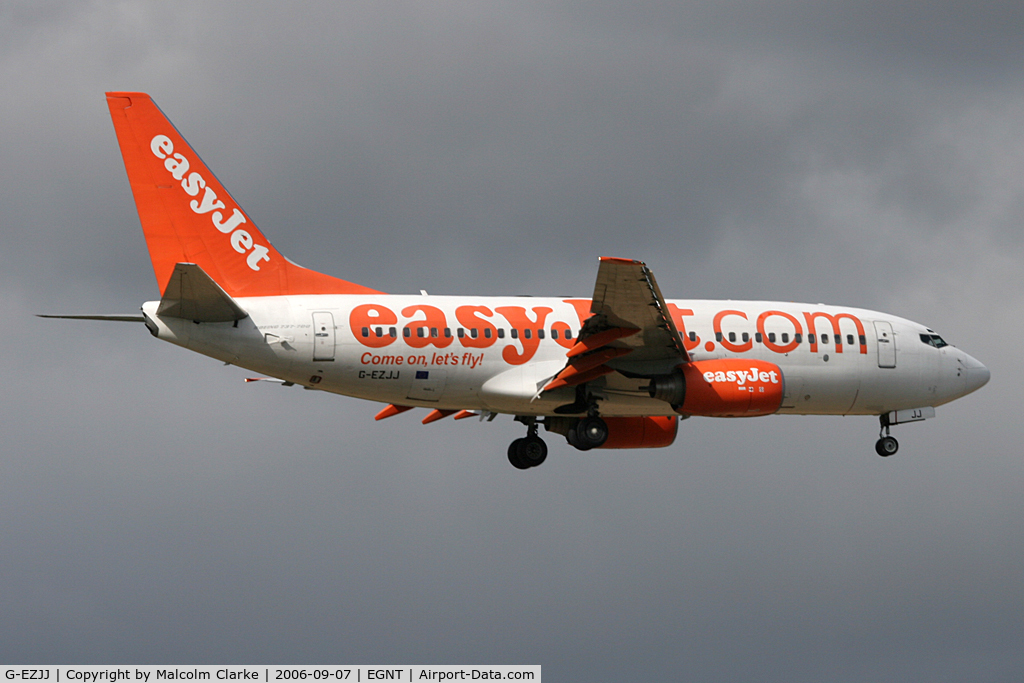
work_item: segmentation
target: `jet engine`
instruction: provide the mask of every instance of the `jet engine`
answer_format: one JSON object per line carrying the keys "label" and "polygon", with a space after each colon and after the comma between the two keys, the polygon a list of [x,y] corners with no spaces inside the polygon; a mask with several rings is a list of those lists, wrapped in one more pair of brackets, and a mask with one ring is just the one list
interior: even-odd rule
{"label": "jet engine", "polygon": [[781,405],[784,392],[783,374],[779,366],[769,362],[752,359],[731,358],[699,361],[682,364],[671,374],[653,378],[648,388],[650,397],[668,402],[679,414],[715,417],[738,417],[768,415],[776,412]]}
{"label": "jet engine", "polygon": [[585,418],[561,417],[553,416],[545,419],[545,427],[548,431],[564,435],[569,443],[579,450],[588,450],[592,448],[633,449],[642,448],[657,448],[669,446],[674,442],[677,433],[679,418],[675,416],[652,416]]}
{"label": "jet engine", "polygon": [[656,448],[667,447],[673,443],[677,434],[679,418],[675,416],[645,416],[643,417],[609,417],[603,418],[608,427],[608,438],[599,448],[614,449]]}

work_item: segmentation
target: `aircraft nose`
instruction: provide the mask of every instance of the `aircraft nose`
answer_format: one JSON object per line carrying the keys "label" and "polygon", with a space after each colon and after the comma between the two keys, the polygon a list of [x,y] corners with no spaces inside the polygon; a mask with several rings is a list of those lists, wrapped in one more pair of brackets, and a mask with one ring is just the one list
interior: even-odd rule
{"label": "aircraft nose", "polygon": [[963,354],[961,361],[964,368],[964,375],[967,393],[973,392],[985,385],[990,380],[991,374],[988,368],[979,361],[967,354]]}

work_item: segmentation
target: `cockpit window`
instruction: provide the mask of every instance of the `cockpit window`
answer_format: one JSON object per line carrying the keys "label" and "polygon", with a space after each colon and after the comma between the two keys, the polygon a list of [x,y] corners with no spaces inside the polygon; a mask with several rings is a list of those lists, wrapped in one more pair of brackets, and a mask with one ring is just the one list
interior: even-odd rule
{"label": "cockpit window", "polygon": [[932,333],[927,334],[920,334],[920,338],[923,343],[939,348],[948,346],[948,343],[943,340],[939,335]]}

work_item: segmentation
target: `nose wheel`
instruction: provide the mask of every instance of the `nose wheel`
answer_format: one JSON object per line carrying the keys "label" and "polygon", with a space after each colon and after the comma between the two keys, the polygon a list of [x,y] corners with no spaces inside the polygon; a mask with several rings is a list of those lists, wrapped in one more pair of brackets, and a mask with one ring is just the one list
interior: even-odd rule
{"label": "nose wheel", "polygon": [[895,454],[898,450],[898,442],[893,436],[886,436],[881,438],[876,442],[875,449],[878,455],[884,457],[888,457]]}
{"label": "nose wheel", "polygon": [[879,438],[875,446],[876,453],[882,457],[889,457],[893,455],[898,451],[899,445],[897,440],[889,434],[890,428],[887,414],[880,415],[880,429]]}

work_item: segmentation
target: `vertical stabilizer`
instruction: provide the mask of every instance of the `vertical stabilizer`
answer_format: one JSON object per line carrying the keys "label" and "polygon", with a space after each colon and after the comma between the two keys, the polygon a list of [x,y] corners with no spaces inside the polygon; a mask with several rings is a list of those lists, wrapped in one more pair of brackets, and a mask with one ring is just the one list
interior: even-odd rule
{"label": "vertical stabilizer", "polygon": [[146,93],[108,92],[106,96],[160,290],[165,291],[177,263],[194,263],[232,297],[314,294],[361,294],[378,293],[371,289],[301,267],[287,260],[268,241]]}

